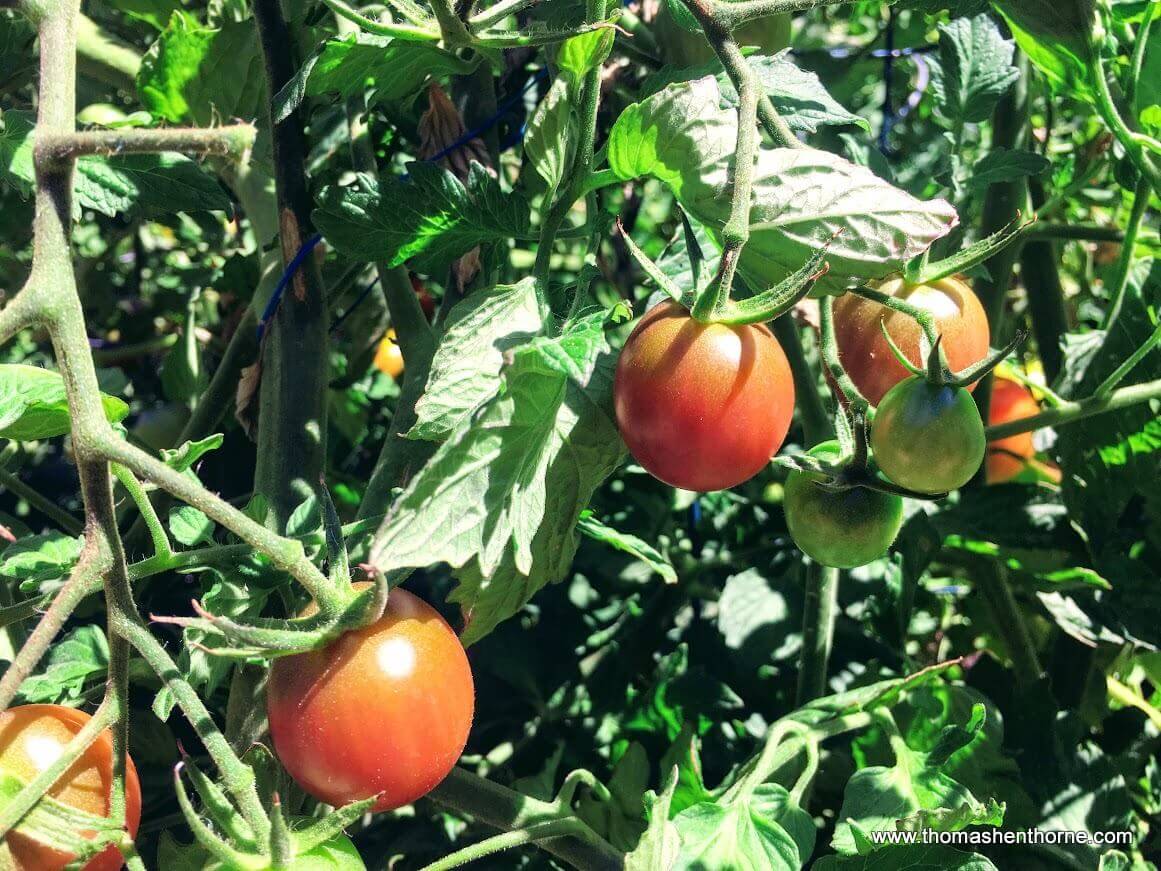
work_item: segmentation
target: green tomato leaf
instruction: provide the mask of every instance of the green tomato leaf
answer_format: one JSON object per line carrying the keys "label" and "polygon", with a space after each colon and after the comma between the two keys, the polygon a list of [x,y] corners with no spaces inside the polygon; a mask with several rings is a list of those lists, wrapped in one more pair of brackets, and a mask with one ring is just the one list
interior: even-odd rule
{"label": "green tomato leaf", "polygon": [[79,537],[70,537],[58,532],[50,532],[44,534],[26,537],[8,545],[0,554],[0,577],[18,582],[22,591],[36,593],[44,585],[62,580],[68,576],[79,557],[83,539]]}
{"label": "green tomato leaf", "polygon": [[659,575],[665,583],[677,583],[676,572],[668,559],[645,541],[637,536],[619,531],[604,524],[586,511],[582,516],[578,525],[579,530],[589,537],[613,548],[629,554],[643,562]]}
{"label": "green tomato leaf", "polygon": [[144,56],[137,77],[137,91],[142,104],[155,116],[173,123],[190,123],[206,127],[231,118],[258,119],[264,108],[265,78],[253,20],[238,22],[224,21],[220,28],[206,27],[186,12],[176,11],[165,29]]}
{"label": "green tomato leaf", "polygon": [[[830,271],[816,286],[816,293],[834,292],[846,286],[894,272],[950,230],[958,221],[954,208],[943,200],[921,201],[841,157],[813,149],[761,149],[756,163],[749,237],[738,268],[756,291],[774,286],[796,270],[825,243]],[[626,109],[614,125],[608,144],[609,166],[623,179],[651,175],[666,183],[692,217],[719,233],[728,217],[737,113],[721,108],[721,95],[715,79],[707,78],[675,84]]]}
{"label": "green tomato leaf", "polygon": [[578,121],[567,81],[558,77],[553,83],[544,99],[538,105],[529,124],[524,141],[525,157],[547,188],[545,199],[551,202],[561,181],[572,163],[575,150]]}
{"label": "green tomato leaf", "polygon": [[[811,134],[826,126],[857,126],[869,132],[871,127],[864,118],[851,112],[834,99],[813,71],[802,69],[791,60],[787,50],[776,54],[751,56],[748,61],[760,84],[780,115],[795,133]],[[720,63],[715,59],[693,68],[685,69],[666,68],[649,78],[642,86],[643,93],[651,93],[670,83],[695,79],[708,75],[716,76],[724,107],[736,108],[738,101],[737,92],[728,76],[720,71]]]}
{"label": "green tomato leaf", "polygon": [[684,810],[673,820],[681,839],[681,849],[674,871],[698,871],[729,868],[738,871],[797,871],[804,865],[796,841],[778,821],[774,813],[777,808],[755,793],[728,806],[703,801]]}
{"label": "green tomato leaf", "polygon": [[25,680],[20,687],[21,696],[28,703],[68,704],[82,699],[87,688],[104,682],[109,663],[109,652],[106,634],[100,626],[86,625],[74,630],[51,646],[41,671]]}
{"label": "green tomato leaf", "polygon": [[974,190],[980,192],[985,191],[991,184],[1013,181],[1026,177],[1041,175],[1051,167],[1051,163],[1041,155],[1026,150],[998,148],[990,152],[974,164],[969,177],[969,186]]}
{"label": "green tomato leaf", "polygon": [[604,62],[610,53],[615,39],[615,31],[611,26],[573,36],[562,43],[558,51],[556,61],[558,68],[569,76],[574,83],[578,82],[589,72]]}
{"label": "green tomato leaf", "polygon": [[410,163],[408,180],[389,178],[377,182],[364,179],[362,188],[326,188],[313,215],[317,227],[343,256],[362,261],[384,261],[392,267],[413,259],[416,270],[435,273],[477,245],[528,236],[530,207],[522,195],[502,190],[497,180],[478,164],[473,164],[466,186],[446,170],[428,163]]}
{"label": "green tomato leaf", "polygon": [[673,867],[680,853],[680,835],[675,825],[670,822],[670,807],[678,781],[678,773],[675,766],[671,771],[667,783],[660,794],[649,791],[645,793],[644,800],[648,825],[634,850],[625,857],[625,871],[667,871]]}
{"label": "green tomato leaf", "polygon": [[182,472],[189,470],[206,454],[221,447],[224,441],[224,434],[214,434],[195,441],[188,441],[174,449],[162,449],[161,454],[162,460],[173,469]]}
{"label": "green tomato leaf", "polygon": [[1095,73],[1093,34],[1096,23],[1094,0],[994,0],[993,4],[1007,22],[1018,44],[1056,89],[1088,102],[1094,102],[1092,77]]}
{"label": "green tomato leaf", "polygon": [[460,584],[451,597],[463,605],[469,621],[462,637],[466,644],[475,641],[518,610],[541,587],[564,576],[577,546],[575,526],[595,487],[620,463],[623,448],[610,412],[612,362],[603,332],[604,311],[576,322],[560,338],[533,340],[509,352],[513,358],[502,374],[503,389],[462,422],[406,487],[380,533],[384,551],[375,560],[382,571],[447,562],[458,570]]}
{"label": "green tomato leaf", "polygon": [[212,543],[215,525],[204,513],[190,506],[182,506],[171,510],[169,517],[169,528],[174,538],[181,544],[191,547],[206,543]]}
{"label": "green tomato leaf", "polygon": [[[29,441],[52,438],[70,433],[71,426],[64,382],[58,373],[37,367],[21,364],[0,364],[0,437],[20,441]],[[106,417],[110,422],[118,422],[126,417],[130,407],[119,398],[100,394]]]}
{"label": "green tomato leaf", "polygon": [[453,307],[449,313],[444,334],[434,356],[424,394],[416,404],[417,421],[408,434],[409,438],[441,441],[447,438],[483,403],[495,396],[500,387],[505,353],[539,333],[542,326],[533,278],[529,277],[514,285],[502,285],[472,293]]}
{"label": "green tomato leaf", "polygon": [[932,89],[942,114],[952,121],[979,123],[989,118],[997,102],[1019,78],[1019,70],[1012,64],[1015,42],[1004,39],[992,18],[985,13],[972,18],[956,18],[940,27],[939,56],[933,67]]}
{"label": "green tomato leaf", "polygon": [[381,36],[360,32],[325,41],[316,52],[303,63],[296,74],[274,98],[272,114],[276,124],[296,110],[305,97],[335,95],[343,99],[368,93],[372,102],[392,102],[414,97],[428,78],[470,73],[476,65],[432,44],[393,40]]}

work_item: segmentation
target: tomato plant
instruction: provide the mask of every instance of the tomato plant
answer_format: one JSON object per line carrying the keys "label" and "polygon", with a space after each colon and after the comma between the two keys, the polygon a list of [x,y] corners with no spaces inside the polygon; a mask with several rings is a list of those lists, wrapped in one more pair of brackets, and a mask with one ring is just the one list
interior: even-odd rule
{"label": "tomato plant", "polygon": [[[399,588],[391,593],[384,616],[368,626],[344,634],[326,648],[275,660],[266,693],[271,735],[277,755],[295,780],[316,798],[336,806],[378,795],[374,809],[379,811],[401,807],[426,794],[445,777],[457,761],[467,739],[474,710],[474,689],[470,667],[459,639],[439,614],[422,600]],[[377,737],[368,741],[368,724],[374,724]]]}
{"label": "tomato plant", "polygon": [[153,869],[634,869],[1151,871],[1161,850],[1161,509],[1161,325],[1161,3],[1138,0],[656,0],[162,0],[0,0],[0,866]]}
{"label": "tomato plant", "polygon": [[[91,718],[83,712],[58,705],[32,704],[14,707],[0,713],[0,774],[26,784],[60,757],[68,744]],[[106,729],[64,772],[47,793],[64,805],[104,818],[110,813],[113,782],[113,751],[111,734]],[[56,849],[30,834],[15,832],[7,836],[5,842],[13,867],[19,871],[53,871],[64,868],[75,859],[74,854]],[[141,815],[141,794],[136,770],[130,758],[126,760],[125,825],[131,837],[136,834]],[[84,864],[84,871],[115,871],[124,864],[119,849],[111,845]],[[94,833],[81,831],[81,837],[92,837]]]}
{"label": "tomato plant", "polygon": [[[922,328],[915,318],[850,292],[835,304],[836,339],[842,364],[860,391],[872,405],[877,405],[892,387],[911,375],[895,355],[886,339],[887,335],[915,366],[923,365],[921,354]],[[988,353],[990,334],[987,317],[978,298],[966,281],[954,276],[930,283],[910,284],[901,278],[888,281],[876,288],[881,292],[902,299],[932,317],[949,365],[954,370],[964,369],[983,360]]]}
{"label": "tomato plant", "polygon": [[784,352],[767,328],[759,326],[734,327],[699,323],[675,302],[662,302],[645,315],[625,343],[618,360],[613,396],[619,430],[634,458],[650,473],[673,486],[696,491],[711,491],[731,488],[760,472],[784,441],[794,408],[794,384]]}
{"label": "tomato plant", "polygon": [[[784,499],[787,527],[796,545],[814,560],[826,566],[849,568],[865,565],[882,556],[894,541],[903,521],[903,503],[899,496],[856,486],[836,491],[827,490],[818,479],[805,472],[793,471],[787,476]],[[827,441],[811,449],[811,456],[837,459],[840,453],[837,441]]]}

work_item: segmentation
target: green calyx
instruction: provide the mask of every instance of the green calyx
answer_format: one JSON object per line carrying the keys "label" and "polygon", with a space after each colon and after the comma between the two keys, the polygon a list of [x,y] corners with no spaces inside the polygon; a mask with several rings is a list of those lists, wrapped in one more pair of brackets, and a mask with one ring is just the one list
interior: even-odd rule
{"label": "green calyx", "polygon": [[[850,483],[849,467],[839,465],[836,476],[830,477],[807,471],[792,471],[786,480],[784,502],[787,525],[794,542],[805,554],[823,565],[839,568],[851,568],[865,564],[882,556],[893,542],[902,524],[903,504],[900,496],[858,483]],[[825,461],[839,458],[841,451],[838,441],[829,441],[813,447],[807,456]],[[857,477],[860,470],[851,469]]]}

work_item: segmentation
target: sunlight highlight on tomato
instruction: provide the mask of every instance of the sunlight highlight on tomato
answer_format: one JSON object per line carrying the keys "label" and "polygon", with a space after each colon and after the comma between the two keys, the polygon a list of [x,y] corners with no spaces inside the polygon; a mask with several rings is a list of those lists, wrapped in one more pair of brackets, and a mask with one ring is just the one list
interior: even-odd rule
{"label": "sunlight highlight on tomato", "polygon": [[[66,746],[91,718],[87,713],[60,705],[34,704],[15,707],[0,713],[0,773],[28,782],[62,755]],[[112,733],[106,728],[47,793],[62,803],[97,816],[109,815],[113,777],[112,764],[113,756]],[[11,832],[4,838],[15,863],[15,871],[57,871],[66,867],[74,857],[37,842],[30,837],[17,832]],[[133,760],[128,759],[126,777],[126,820],[129,834],[135,836],[141,815],[141,791]],[[121,852],[111,845],[84,865],[84,871],[115,871],[124,865]]]}
{"label": "sunlight highlight on tomato", "polygon": [[697,323],[679,304],[667,300],[648,311],[627,340],[618,361],[614,387],[614,404],[619,430],[635,460],[655,477],[672,486],[695,491],[723,490],[742,483],[762,470],[782,445],[790,425],[794,404],[793,378],[784,353],[771,332],[763,325],[733,326]]}
{"label": "sunlight highlight on tomato", "polygon": [[398,587],[390,592],[385,614],[372,625],[346,633],[324,649],[276,659],[271,667],[267,704],[271,734],[276,753],[291,776],[312,796],[335,806],[378,795],[377,812],[407,805],[429,792],[451,771],[465,746],[474,713],[474,684],[466,653],[454,631],[430,605]]}

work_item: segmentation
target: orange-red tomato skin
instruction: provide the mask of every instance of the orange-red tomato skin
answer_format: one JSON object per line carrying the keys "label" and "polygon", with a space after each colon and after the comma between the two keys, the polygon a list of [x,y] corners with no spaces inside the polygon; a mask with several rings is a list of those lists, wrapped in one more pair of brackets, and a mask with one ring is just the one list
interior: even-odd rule
{"label": "orange-red tomato skin", "polygon": [[271,734],[277,755],[296,782],[317,799],[337,806],[379,794],[376,811],[392,809],[414,802],[441,782],[455,765],[466,743],[474,712],[474,685],[465,650],[452,629],[430,605],[398,587],[391,591],[385,613],[375,624],[346,633],[324,649],[277,659],[270,669],[267,705]]}
{"label": "orange-red tomato skin", "polygon": [[794,408],[793,378],[784,353],[771,332],[763,325],[733,326],[697,323],[680,305],[666,300],[647,312],[627,340],[618,360],[614,388],[614,406],[620,432],[635,460],[657,478],[673,486],[696,491],[722,490],[740,484],[764,468],[786,438]]}
{"label": "orange-red tomato skin", "polygon": [[[987,446],[986,469],[986,479],[989,484],[1004,483],[1017,477],[1026,467],[1028,462],[1035,454],[1032,432],[1025,432],[990,441]],[[989,404],[989,424],[994,425],[1027,418],[1039,413],[1039,404],[1030,390],[1017,382],[1005,378],[995,377]]]}
{"label": "orange-red tomato skin", "polygon": [[[836,301],[834,310],[835,336],[841,362],[855,384],[872,405],[876,405],[890,389],[910,375],[894,355],[882,333],[880,322],[884,323],[892,339],[914,365],[923,366],[926,361],[920,359],[921,328],[911,316],[848,292]],[[952,371],[959,371],[984,359],[989,351],[990,333],[986,314],[978,298],[967,283],[956,277],[950,277],[925,285],[907,285],[900,278],[883,282],[878,288],[882,293],[903,298],[922,309],[932,312],[942,339],[941,344]]]}
{"label": "orange-red tomato skin", "polygon": [[[0,713],[0,772],[28,782],[49,764],[92,717],[82,711],[57,705],[35,704],[15,707]],[[99,816],[108,816],[113,779],[112,766],[113,752],[111,731],[105,729],[49,791],[49,795],[65,804]],[[60,871],[72,860],[73,856],[52,849],[16,832],[10,832],[5,839],[15,862],[15,871]],[[141,795],[138,777],[133,761],[128,758],[126,776],[126,824],[131,836],[136,834],[141,814]],[[84,871],[116,871],[123,866],[122,854],[111,845],[84,865]]]}

